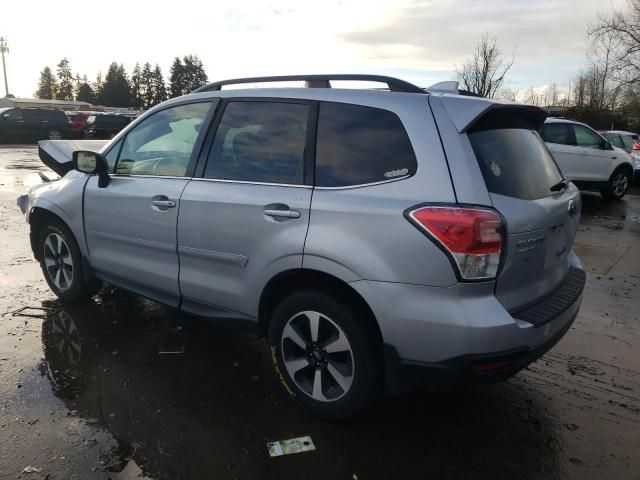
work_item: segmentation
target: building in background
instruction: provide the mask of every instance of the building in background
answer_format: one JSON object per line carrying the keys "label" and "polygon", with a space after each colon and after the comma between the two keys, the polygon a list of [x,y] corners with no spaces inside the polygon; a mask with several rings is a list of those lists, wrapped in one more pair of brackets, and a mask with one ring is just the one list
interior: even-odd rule
{"label": "building in background", "polygon": [[92,110],[93,106],[89,103],[80,101],[53,100],[45,99],[15,98],[0,98],[0,108],[44,108],[59,109],[67,111],[82,110]]}

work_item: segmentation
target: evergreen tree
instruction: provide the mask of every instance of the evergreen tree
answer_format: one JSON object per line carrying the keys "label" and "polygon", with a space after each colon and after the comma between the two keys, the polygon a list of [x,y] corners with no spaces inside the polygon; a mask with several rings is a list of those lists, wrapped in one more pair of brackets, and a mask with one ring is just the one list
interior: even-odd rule
{"label": "evergreen tree", "polygon": [[102,97],[103,89],[104,84],[101,72],[97,74],[96,80],[93,85],[93,91],[95,104],[99,104],[102,105],[103,103]]}
{"label": "evergreen tree", "polygon": [[171,98],[187,94],[207,83],[208,79],[201,60],[195,55],[186,55],[182,60],[176,56],[171,68],[170,87]]}
{"label": "evergreen tree", "polygon": [[56,94],[56,99],[63,100],[73,100],[74,96],[74,79],[71,72],[70,63],[66,58],[63,58],[57,66],[57,75],[60,82]]}
{"label": "evergreen tree", "polygon": [[138,109],[143,108],[143,100],[141,78],[141,71],[139,63],[137,62],[132,72],[131,81],[131,100],[132,106]]}
{"label": "evergreen tree", "polygon": [[101,92],[101,101],[105,106],[124,107],[128,107],[131,105],[130,96],[130,84],[125,70],[122,64],[118,65],[116,62],[112,62],[108,70]]}
{"label": "evergreen tree", "polygon": [[162,103],[168,99],[166,86],[162,72],[158,64],[156,64],[152,74],[153,82],[153,93],[154,91],[153,104],[156,105]]}
{"label": "evergreen tree", "polygon": [[170,97],[173,98],[183,95],[185,88],[185,82],[184,67],[179,57],[175,57],[175,58],[170,70]]}
{"label": "evergreen tree", "polygon": [[153,107],[154,96],[153,73],[151,65],[148,61],[143,66],[141,76],[141,82],[142,100],[143,108],[147,109]]}
{"label": "evergreen tree", "polygon": [[42,99],[53,99],[56,95],[57,86],[57,82],[55,77],[49,67],[45,67],[40,73],[40,79],[38,84],[38,88],[35,94],[36,97]]}
{"label": "evergreen tree", "polygon": [[82,79],[79,79],[79,75],[77,78],[80,80],[77,86],[76,95],[76,101],[82,101],[87,102],[93,104],[96,100],[94,92],[85,75]]}
{"label": "evergreen tree", "polygon": [[189,55],[184,57],[183,62],[186,81],[185,80],[186,88],[185,94],[189,93],[194,90],[207,84],[208,78],[201,60],[195,55]]}

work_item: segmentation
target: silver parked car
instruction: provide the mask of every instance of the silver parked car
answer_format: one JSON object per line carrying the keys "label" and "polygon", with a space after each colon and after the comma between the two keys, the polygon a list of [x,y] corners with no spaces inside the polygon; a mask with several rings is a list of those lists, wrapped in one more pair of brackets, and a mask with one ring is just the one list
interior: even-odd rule
{"label": "silver parked car", "polygon": [[[140,117],[97,152],[75,151],[71,165],[69,144],[41,142],[42,159],[65,175],[60,180],[36,187],[19,202],[30,224],[32,249],[51,288],[62,301],[79,301],[97,292],[103,280],[192,314],[248,325],[269,339],[275,371],[286,391],[308,409],[327,418],[343,418],[362,412],[378,394],[507,379],[553,346],[571,326],[581,303],[585,274],[572,248],[582,206],[578,188],[564,179],[539,134],[546,115],[540,108],[462,95],[448,84],[433,86],[432,93],[391,77],[348,75],[238,79],[211,84],[187,96],[167,101]],[[387,83],[389,91],[330,89],[330,80],[372,80]],[[224,85],[302,79],[308,88],[221,89]]]}

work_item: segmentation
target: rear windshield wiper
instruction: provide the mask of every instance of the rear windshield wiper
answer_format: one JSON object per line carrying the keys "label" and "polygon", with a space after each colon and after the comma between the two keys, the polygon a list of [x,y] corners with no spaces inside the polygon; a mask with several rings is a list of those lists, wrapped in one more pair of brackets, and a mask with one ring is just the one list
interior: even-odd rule
{"label": "rear windshield wiper", "polygon": [[564,189],[568,186],[568,181],[564,178],[559,182],[550,187],[551,192],[560,191]]}

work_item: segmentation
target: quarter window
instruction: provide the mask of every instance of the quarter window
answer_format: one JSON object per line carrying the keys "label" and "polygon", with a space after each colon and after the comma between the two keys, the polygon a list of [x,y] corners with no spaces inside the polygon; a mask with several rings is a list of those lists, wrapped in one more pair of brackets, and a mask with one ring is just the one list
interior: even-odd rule
{"label": "quarter window", "polygon": [[227,104],[216,133],[208,158],[204,178],[234,180],[267,183],[301,184],[303,180],[305,150],[309,109],[307,104],[294,103],[254,101],[232,101]]}
{"label": "quarter window", "polygon": [[569,129],[567,124],[563,123],[548,123],[543,126],[542,131],[542,137],[545,142],[557,144],[572,145],[573,143],[570,134]]}
{"label": "quarter window", "polygon": [[185,176],[188,165],[202,126],[211,106],[211,102],[182,105],[162,110],[145,119],[127,134],[116,167],[116,173],[121,174],[169,176]]}
{"label": "quarter window", "polygon": [[415,173],[417,166],[416,158],[407,134],[401,121],[394,113],[382,109],[339,103],[321,103],[319,112],[316,157],[316,185],[326,187],[340,187],[378,182],[411,175]]}
{"label": "quarter window", "polygon": [[594,149],[601,149],[603,139],[599,135],[587,128],[580,125],[573,125],[574,132],[576,140],[576,144],[579,146]]}

